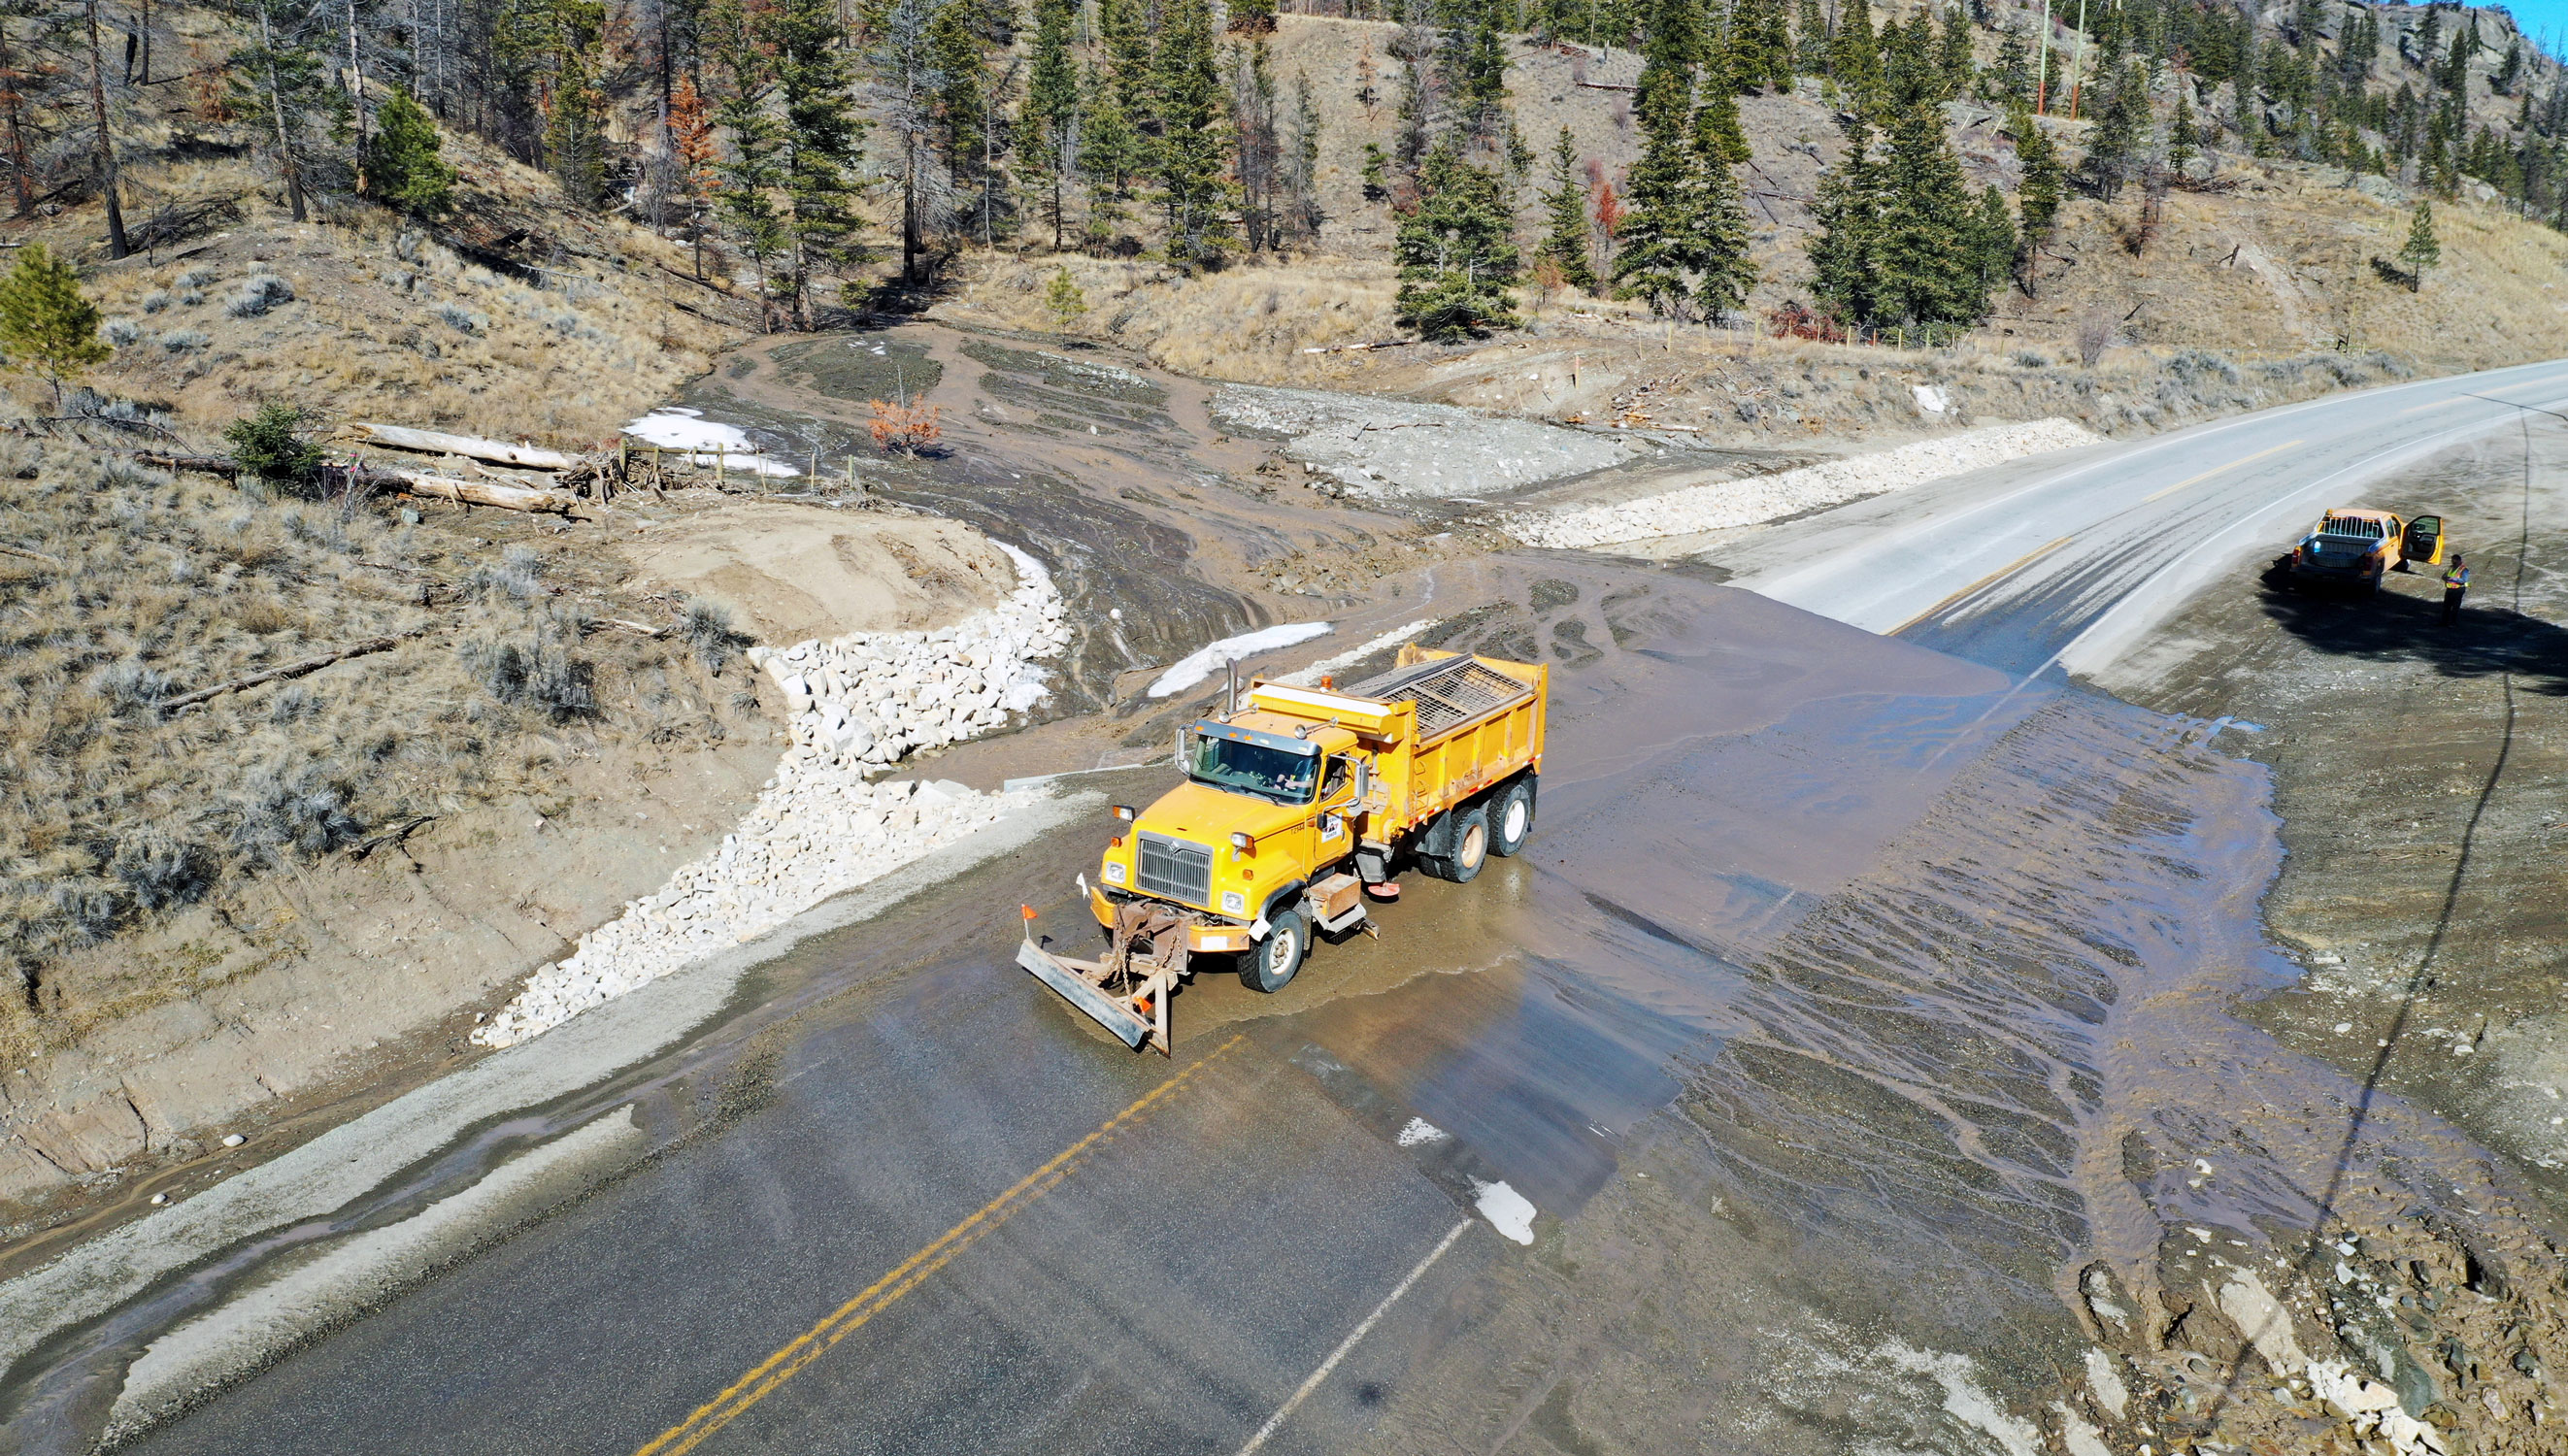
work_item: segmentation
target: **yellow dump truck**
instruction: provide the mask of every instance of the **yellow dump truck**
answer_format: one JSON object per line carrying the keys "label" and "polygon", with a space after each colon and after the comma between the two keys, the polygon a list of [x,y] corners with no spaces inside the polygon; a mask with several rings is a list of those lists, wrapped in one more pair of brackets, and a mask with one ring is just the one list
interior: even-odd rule
{"label": "yellow dump truck", "polygon": [[1178,733],[1177,760],[1188,779],[1142,810],[1118,805],[1119,828],[1087,893],[1106,945],[1095,961],[1061,956],[1037,942],[1031,909],[1017,962],[1129,1045],[1169,1051],[1169,996],[1207,954],[1235,964],[1246,987],[1271,994],[1295,978],[1318,935],[1343,938],[1369,928],[1367,898],[1397,898],[1396,873],[1407,865],[1457,883],[1476,877],[1488,854],[1517,854],[1533,827],[1547,694],[1546,667],[1410,647],[1389,673],[1347,689],[1307,689],[1255,680],[1217,717],[1200,720]]}

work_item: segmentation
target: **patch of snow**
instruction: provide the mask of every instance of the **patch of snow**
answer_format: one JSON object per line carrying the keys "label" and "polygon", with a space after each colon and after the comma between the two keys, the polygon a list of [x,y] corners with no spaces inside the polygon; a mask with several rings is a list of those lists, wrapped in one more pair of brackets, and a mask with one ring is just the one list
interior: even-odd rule
{"label": "patch of snow", "polygon": [[1405,1148],[1442,1141],[1450,1136],[1446,1132],[1421,1117],[1413,1117],[1402,1129],[1397,1136],[1398,1145]]}
{"label": "patch of snow", "polygon": [[703,419],[701,411],[679,407],[662,407],[628,424],[622,432],[652,444],[689,451],[690,463],[742,468],[765,476],[790,477],[802,473],[797,467],[762,454],[746,434],[739,428]]}
{"label": "patch of snow", "polygon": [[1196,686],[1210,677],[1225,661],[1236,661],[1254,654],[1293,645],[1331,632],[1331,623],[1319,622],[1278,625],[1215,641],[1167,668],[1148,688],[1145,695],[1152,699],[1164,698]]}
{"label": "patch of snow", "polygon": [[1485,1184],[1473,1179],[1476,1211],[1500,1234],[1521,1245],[1533,1243],[1531,1225],[1538,1210],[1504,1181]]}
{"label": "patch of snow", "polygon": [[1371,639],[1348,651],[1322,660],[1303,670],[1273,680],[1287,686],[1316,687],[1323,676],[1346,669],[1388,648],[1411,640],[1435,624],[1438,619],[1421,619]]}

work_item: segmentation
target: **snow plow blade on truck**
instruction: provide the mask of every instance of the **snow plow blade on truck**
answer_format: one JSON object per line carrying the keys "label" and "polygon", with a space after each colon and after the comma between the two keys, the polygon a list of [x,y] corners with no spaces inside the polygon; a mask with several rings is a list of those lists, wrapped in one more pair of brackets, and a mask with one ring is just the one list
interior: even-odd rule
{"label": "snow plow blade on truck", "polygon": [[1254,680],[1223,712],[1180,730],[1176,758],[1188,779],[1143,810],[1118,805],[1119,831],[1103,855],[1097,885],[1082,884],[1107,944],[1095,962],[1055,954],[1035,936],[1031,908],[1017,962],[1129,1046],[1170,1051],[1168,1002],[1204,954],[1220,957],[1253,992],[1278,992],[1296,976],[1318,936],[1372,932],[1366,899],[1397,899],[1396,871],[1412,864],[1439,878],[1464,883],[1477,875],[1489,854],[1515,855],[1532,829],[1547,697],[1546,667],[1410,647],[1392,671],[1349,689],[1304,689]]}

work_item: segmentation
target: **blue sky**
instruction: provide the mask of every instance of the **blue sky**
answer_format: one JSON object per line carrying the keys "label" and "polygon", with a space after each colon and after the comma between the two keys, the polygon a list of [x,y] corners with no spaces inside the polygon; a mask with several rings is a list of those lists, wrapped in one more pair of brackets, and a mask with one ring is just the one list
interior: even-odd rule
{"label": "blue sky", "polygon": [[2548,50],[2555,56],[2560,54],[2564,43],[2568,43],[2568,0],[2518,0],[2505,7],[2515,18],[2519,27],[2529,36],[2548,39]]}

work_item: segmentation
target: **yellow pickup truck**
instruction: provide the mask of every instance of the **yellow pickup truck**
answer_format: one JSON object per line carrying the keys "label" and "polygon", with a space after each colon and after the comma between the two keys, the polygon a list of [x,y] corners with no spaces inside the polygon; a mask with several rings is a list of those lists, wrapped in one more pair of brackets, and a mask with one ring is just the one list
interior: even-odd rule
{"label": "yellow pickup truck", "polygon": [[2442,517],[2429,515],[2407,519],[2383,509],[2330,509],[2296,547],[2275,563],[2296,583],[2342,583],[2378,592],[2388,571],[2407,571],[2410,565],[2436,565],[2445,559],[2445,544]]}
{"label": "yellow pickup truck", "polygon": [[1095,961],[1058,955],[1036,941],[1031,910],[1017,962],[1129,1045],[1168,1052],[1168,1000],[1200,955],[1234,958],[1244,985],[1271,994],[1295,978],[1318,935],[1342,937],[1370,927],[1367,901],[1397,898],[1396,870],[1412,863],[1430,875],[1461,883],[1476,877],[1489,854],[1517,854],[1532,829],[1544,737],[1547,668],[1410,646],[1389,673],[1353,687],[1307,689],[1253,680],[1220,716],[1199,720],[1178,734],[1177,759],[1188,778],[1146,808],[1115,807],[1119,826],[1087,895],[1106,947]]}

